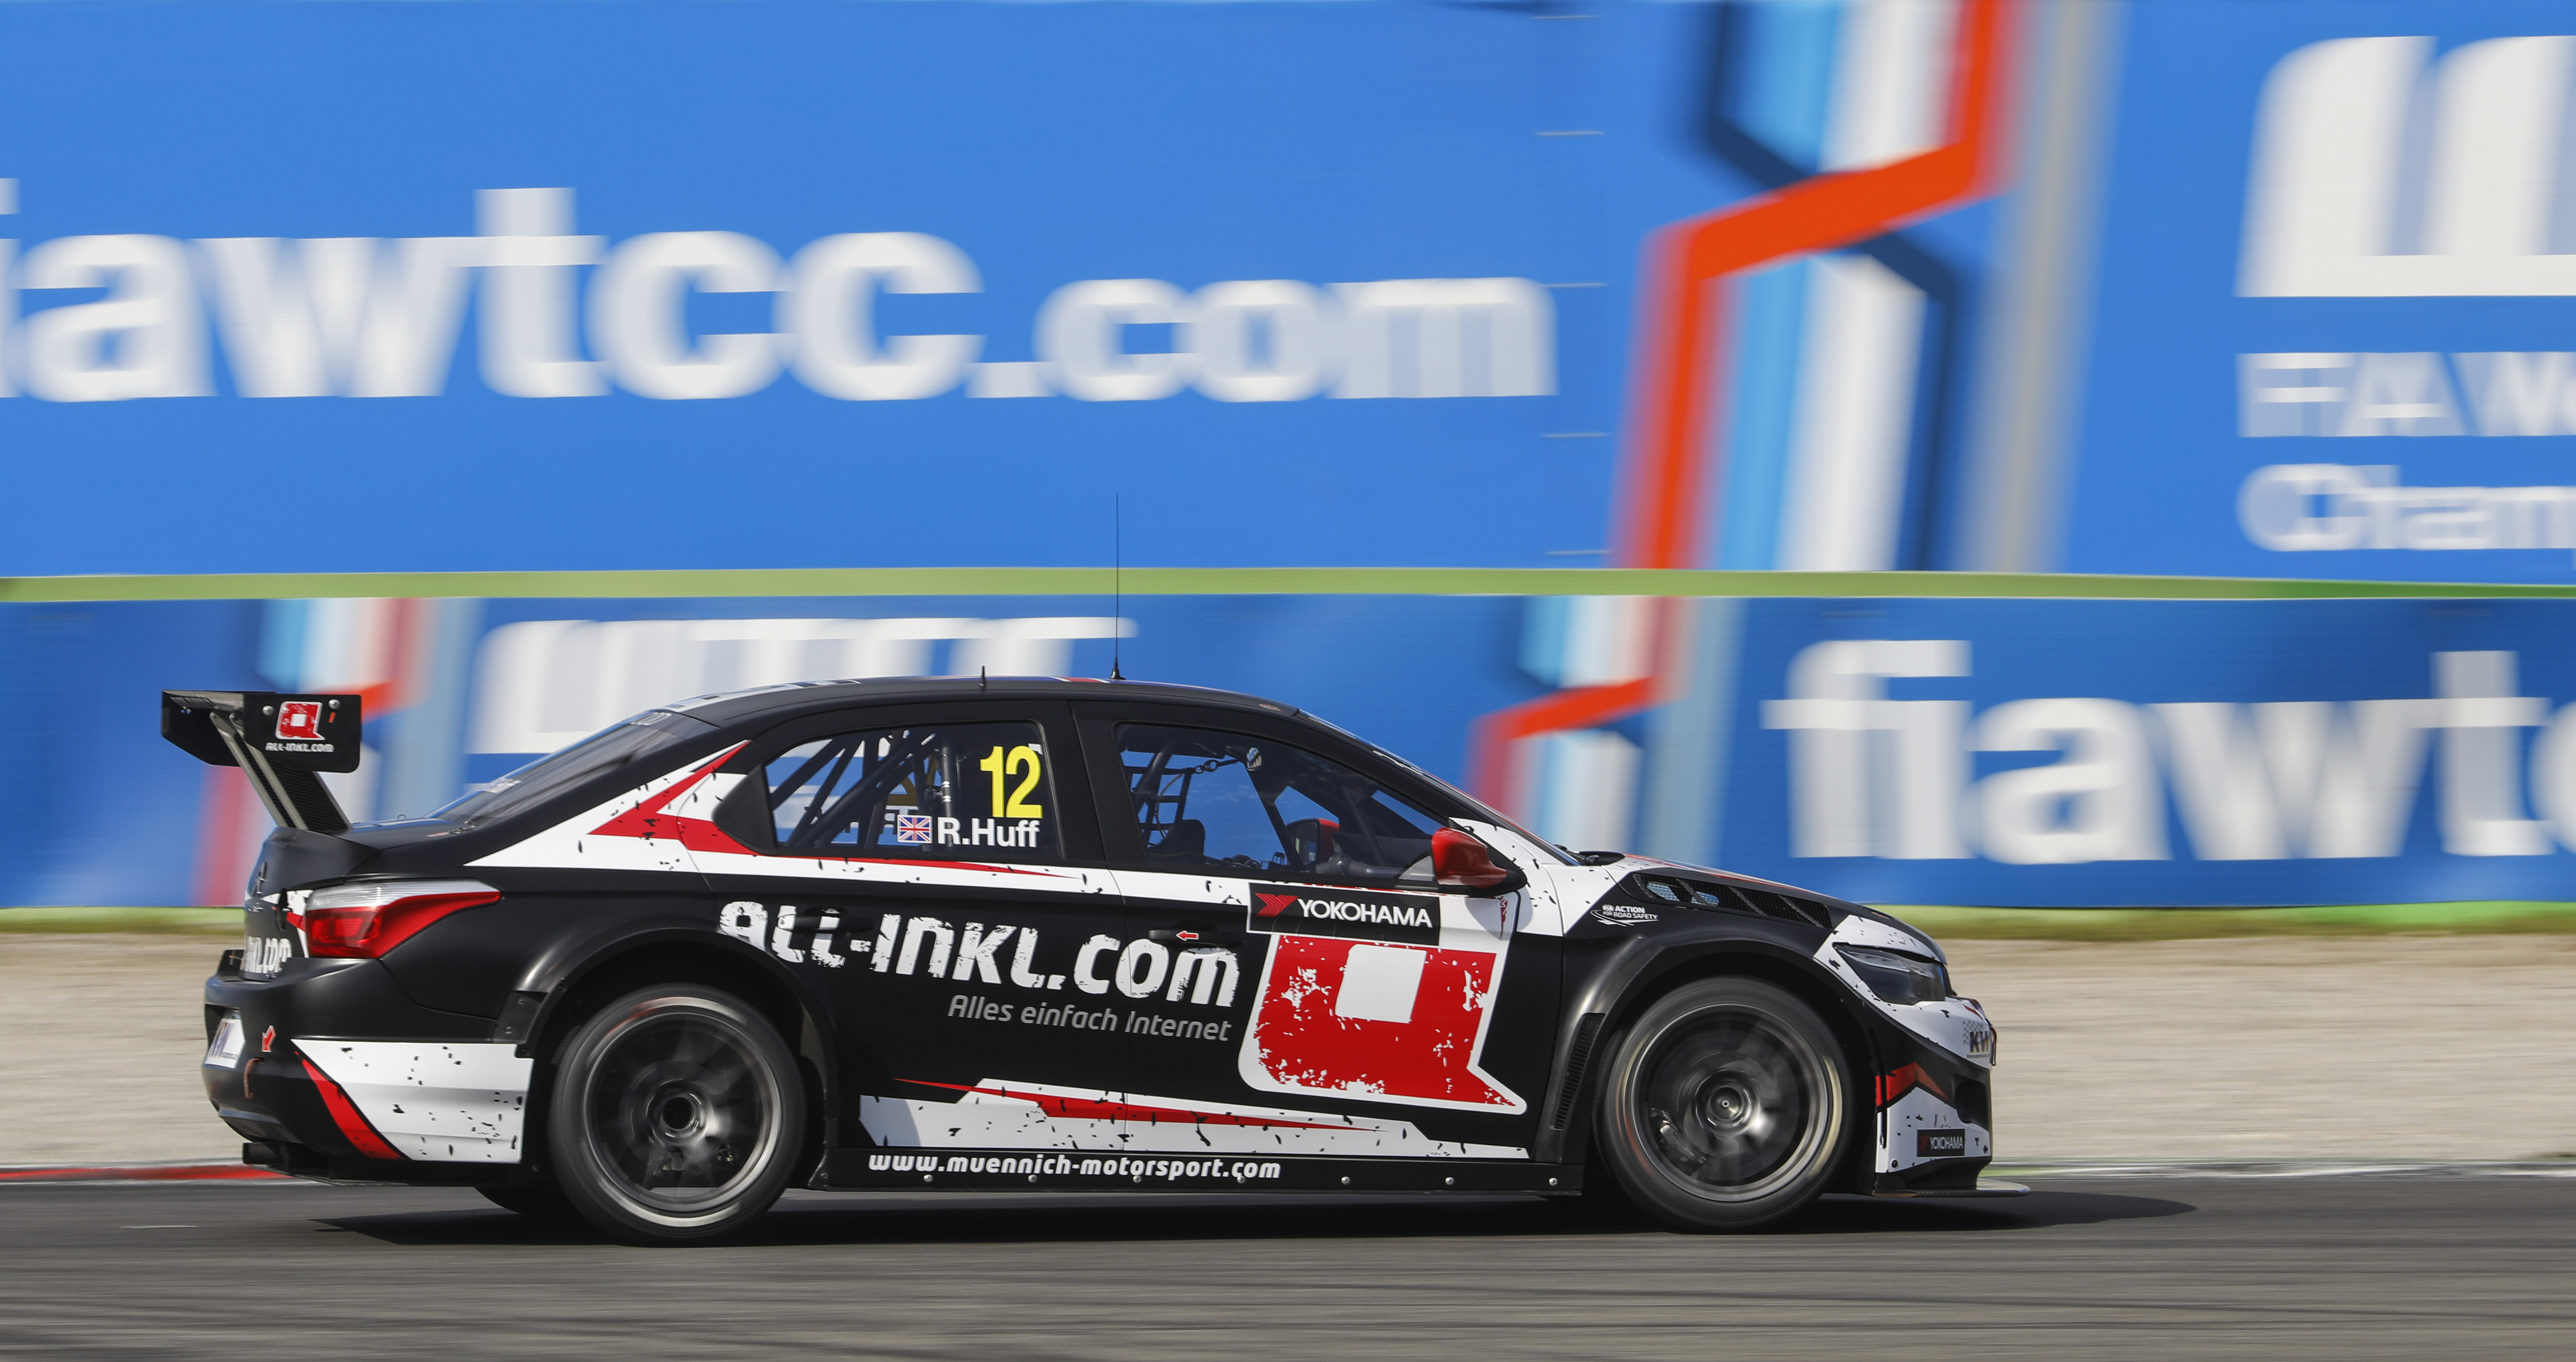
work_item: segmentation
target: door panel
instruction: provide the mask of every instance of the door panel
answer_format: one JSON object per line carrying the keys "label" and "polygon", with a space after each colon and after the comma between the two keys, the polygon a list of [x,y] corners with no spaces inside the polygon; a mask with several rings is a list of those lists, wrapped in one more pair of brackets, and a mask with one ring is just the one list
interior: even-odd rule
{"label": "door panel", "polygon": [[966,706],[942,711],[854,710],[846,719],[766,736],[743,753],[719,818],[737,849],[700,850],[697,862],[721,895],[721,927],[798,969],[815,971],[841,1011],[844,1054],[840,1142],[900,1147],[1116,1149],[1114,1106],[1125,1089],[1124,1013],[1091,984],[1104,943],[1114,953],[1126,931],[1113,877],[1099,865],[1086,788],[1062,706]]}
{"label": "door panel", "polygon": [[1105,835],[1136,932],[1190,930],[1231,953],[1244,978],[1226,1043],[1190,1046],[1136,1038],[1131,1084],[1187,1107],[1243,1103],[1316,1121],[1315,1153],[1516,1156],[1526,1150],[1545,1061],[1518,1080],[1499,1075],[1483,1053],[1498,1012],[1548,1019],[1556,1001],[1555,938],[1522,933],[1525,895],[1473,898],[1431,882],[1428,853],[1436,791],[1409,790],[1358,753],[1311,751],[1319,736],[1301,728],[1121,706],[1080,707]]}
{"label": "door panel", "polygon": [[1239,1065],[1243,1082],[1257,1090],[1327,1096],[1363,1091],[1382,1101],[1502,1113],[1526,1111],[1525,1098],[1497,1083],[1477,1062],[1507,950],[1512,904],[1460,895],[1380,894],[1345,888],[1253,882],[1248,930],[1272,937]]}

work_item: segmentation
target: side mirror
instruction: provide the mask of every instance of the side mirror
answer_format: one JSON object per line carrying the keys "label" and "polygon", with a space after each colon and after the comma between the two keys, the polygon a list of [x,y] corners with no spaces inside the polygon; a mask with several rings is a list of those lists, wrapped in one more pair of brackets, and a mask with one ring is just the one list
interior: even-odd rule
{"label": "side mirror", "polygon": [[1433,832],[1431,853],[1436,882],[1444,887],[1501,892],[1522,883],[1519,871],[1495,863],[1487,846],[1477,838],[1464,832],[1443,828]]}

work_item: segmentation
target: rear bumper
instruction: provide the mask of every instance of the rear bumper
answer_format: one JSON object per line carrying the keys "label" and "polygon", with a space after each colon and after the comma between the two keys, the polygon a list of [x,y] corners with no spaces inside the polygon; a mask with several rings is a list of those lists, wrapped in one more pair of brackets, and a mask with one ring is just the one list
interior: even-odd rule
{"label": "rear bumper", "polygon": [[458,1181],[462,1166],[480,1167],[493,1181],[524,1156],[524,1117],[533,1061],[519,1056],[515,1044],[491,1040],[492,1021],[417,1007],[376,960],[295,960],[270,981],[220,973],[206,982],[205,1001],[209,1036],[226,1014],[238,1014],[244,1039],[239,1058],[227,1064],[210,1055],[199,1071],[210,1101],[226,1124],[260,1149],[245,1149],[246,1161],[304,1175],[375,1181]]}

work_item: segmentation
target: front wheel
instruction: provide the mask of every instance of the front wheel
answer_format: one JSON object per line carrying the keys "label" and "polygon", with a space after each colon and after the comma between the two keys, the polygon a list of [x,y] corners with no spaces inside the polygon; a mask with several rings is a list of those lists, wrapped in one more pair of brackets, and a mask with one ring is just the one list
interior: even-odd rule
{"label": "front wheel", "polygon": [[1653,1003],[1619,1041],[1602,1089],[1596,1124],[1600,1151],[1628,1198],[1671,1228],[1696,1232],[1749,1229],[1795,1213],[1820,1196],[1834,1173],[1849,1135],[1849,1083],[1839,1045],[1817,1013],[1786,991],[1755,979],[1727,978],[1685,984]]}
{"label": "front wheel", "polygon": [[702,986],[680,985],[641,989],[612,1002],[574,1031],[561,1049],[549,1122],[549,1143],[562,1193],[584,1217],[617,1239],[642,1244],[702,1242],[738,1232],[765,1213],[791,1178],[806,1101],[794,1057],[771,1024],[738,998]]}

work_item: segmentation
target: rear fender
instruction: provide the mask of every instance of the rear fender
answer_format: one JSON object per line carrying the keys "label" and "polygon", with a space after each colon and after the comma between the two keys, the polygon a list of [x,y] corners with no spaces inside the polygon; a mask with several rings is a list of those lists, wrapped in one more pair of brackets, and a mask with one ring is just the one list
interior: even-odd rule
{"label": "rear fender", "polygon": [[797,1010],[795,1018],[776,1018],[790,1047],[809,1059],[820,1073],[825,1119],[836,1118],[848,1062],[874,1064],[875,1056],[853,1052],[844,1042],[843,1016],[833,1000],[764,951],[716,932],[706,920],[660,912],[599,923],[594,929],[552,941],[529,962],[517,983],[501,1026],[519,1038],[518,1055],[542,1058],[561,1035],[581,1020],[573,1003],[587,992],[586,985],[613,978],[620,967],[650,955],[676,953],[722,965],[707,974],[740,973],[757,976]]}

